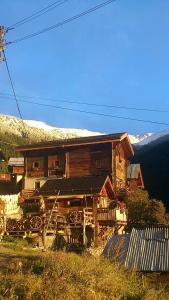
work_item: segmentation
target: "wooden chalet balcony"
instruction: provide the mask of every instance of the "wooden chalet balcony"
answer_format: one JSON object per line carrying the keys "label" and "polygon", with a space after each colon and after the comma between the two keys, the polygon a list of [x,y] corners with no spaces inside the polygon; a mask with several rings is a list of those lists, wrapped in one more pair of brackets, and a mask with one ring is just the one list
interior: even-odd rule
{"label": "wooden chalet balcony", "polygon": [[125,223],[127,222],[126,216],[126,212],[123,208],[123,210],[116,208],[117,209],[102,208],[98,208],[97,211],[97,217],[98,221],[113,221]]}
{"label": "wooden chalet balcony", "polygon": [[102,208],[98,208],[97,211],[97,217],[98,221],[115,221],[115,209]]}
{"label": "wooden chalet balcony", "polygon": [[63,177],[64,173],[65,172],[61,169],[48,169],[48,176],[50,177],[54,176],[59,177]]}
{"label": "wooden chalet balcony", "polygon": [[27,170],[27,176],[30,177],[44,177],[44,170],[42,169],[38,169],[40,170]]}
{"label": "wooden chalet balcony", "polygon": [[23,191],[22,189],[22,194],[21,194],[23,198],[28,198],[32,196],[35,191],[32,189],[24,189]]}

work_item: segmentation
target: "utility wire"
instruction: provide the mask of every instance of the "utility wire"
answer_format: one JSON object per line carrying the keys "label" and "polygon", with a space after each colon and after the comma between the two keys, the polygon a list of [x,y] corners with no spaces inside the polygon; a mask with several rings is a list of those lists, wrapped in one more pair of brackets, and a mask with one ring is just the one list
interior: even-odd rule
{"label": "utility wire", "polygon": [[[18,100],[19,102],[24,103],[32,104],[40,106],[48,107],[58,109],[70,111],[82,113],[89,114],[97,116],[109,117],[111,118],[122,119],[127,120],[140,122],[145,123],[155,124],[160,125],[164,125],[169,126],[169,123],[154,121],[150,120],[140,119],[135,118],[127,117],[116,115],[102,113],[98,113],[90,111],[83,110],[77,109],[67,108],[69,107],[58,106],[47,104],[36,102],[24,100]],[[12,100],[11,98],[10,100]]]}
{"label": "utility wire", "polygon": [[12,78],[10,72],[7,60],[4,49],[3,51],[3,54],[4,58],[7,71],[9,78],[9,79],[13,93],[14,97],[17,107],[18,112],[21,119],[24,131],[24,134],[23,134],[26,138],[27,134],[26,129],[22,116],[18,101],[15,91],[15,90]]}
{"label": "utility wire", "polygon": [[[130,107],[121,105],[119,106],[115,105],[103,104],[94,103],[77,101],[75,100],[58,99],[43,97],[33,96],[17,95],[17,97],[22,98],[33,99],[37,98],[36,99],[54,102],[58,102],[65,103],[82,105],[99,107],[112,108],[128,110],[145,111],[152,112],[165,113],[169,113],[169,110],[161,110],[150,108],[134,107]],[[1,93],[0,91],[0,95],[11,98],[13,98],[11,94],[5,93]]]}
{"label": "utility wire", "polygon": [[43,29],[34,33],[27,35],[21,38],[19,38],[11,42],[7,42],[6,45],[8,44],[17,43],[22,41],[36,36],[54,29],[63,26],[65,24],[66,24],[82,17],[84,17],[83,16],[91,13],[116,1],[117,0],[109,0],[102,3],[91,8],[80,13],[71,17],[57,23],[56,24],[49,27]]}
{"label": "utility wire", "polygon": [[39,10],[31,15],[22,19],[19,21],[9,26],[8,25],[8,29],[13,29],[20,26],[24,25],[24,24],[29,22],[47,13],[52,10],[68,1],[69,0],[58,0],[53,3],[52,3],[44,8],[40,10]]}

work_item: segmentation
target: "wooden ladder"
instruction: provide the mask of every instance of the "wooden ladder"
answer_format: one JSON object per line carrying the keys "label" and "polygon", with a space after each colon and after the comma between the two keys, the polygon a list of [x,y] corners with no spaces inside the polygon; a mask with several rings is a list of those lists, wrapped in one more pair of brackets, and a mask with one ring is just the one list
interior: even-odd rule
{"label": "wooden ladder", "polygon": [[53,213],[55,209],[58,197],[60,193],[60,191],[58,191],[58,193],[55,199],[53,206],[51,210],[47,224],[44,229],[44,237],[45,237],[50,224],[53,214]]}

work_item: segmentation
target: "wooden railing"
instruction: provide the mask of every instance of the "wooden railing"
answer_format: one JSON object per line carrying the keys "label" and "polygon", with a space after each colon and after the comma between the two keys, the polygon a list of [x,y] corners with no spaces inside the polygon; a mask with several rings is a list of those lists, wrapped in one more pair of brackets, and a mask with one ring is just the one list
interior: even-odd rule
{"label": "wooden railing", "polygon": [[126,216],[126,211],[127,210],[118,208],[114,209],[104,208],[100,208],[98,209],[97,210],[97,217],[98,221],[113,221],[125,223],[127,221]]}
{"label": "wooden railing", "polygon": [[97,211],[97,217],[98,221],[110,221],[114,220],[115,222],[116,216],[115,209],[103,208],[98,208]]}
{"label": "wooden railing", "polygon": [[24,198],[28,198],[32,196],[35,191],[32,189],[26,189],[22,190],[21,196]]}
{"label": "wooden railing", "polygon": [[44,177],[44,170],[27,170],[27,174],[25,174],[29,177]]}
{"label": "wooden railing", "polygon": [[65,172],[61,169],[62,170],[58,169],[49,169],[48,171],[48,175],[49,177],[54,176],[63,177],[64,173]]}

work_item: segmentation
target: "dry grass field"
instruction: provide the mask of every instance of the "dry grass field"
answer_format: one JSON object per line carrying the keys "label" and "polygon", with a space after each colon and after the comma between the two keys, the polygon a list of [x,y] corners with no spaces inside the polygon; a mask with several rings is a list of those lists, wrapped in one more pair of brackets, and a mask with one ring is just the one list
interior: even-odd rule
{"label": "dry grass field", "polygon": [[95,257],[88,255],[84,255],[80,256],[72,253],[52,252],[44,252],[30,248],[25,241],[7,241],[0,244],[0,299],[39,300],[37,299],[52,300],[56,299],[59,300],[63,299],[72,300],[132,300],[165,300],[169,299],[169,276],[165,274],[137,274],[136,272],[126,271],[123,267],[99,257]]}

